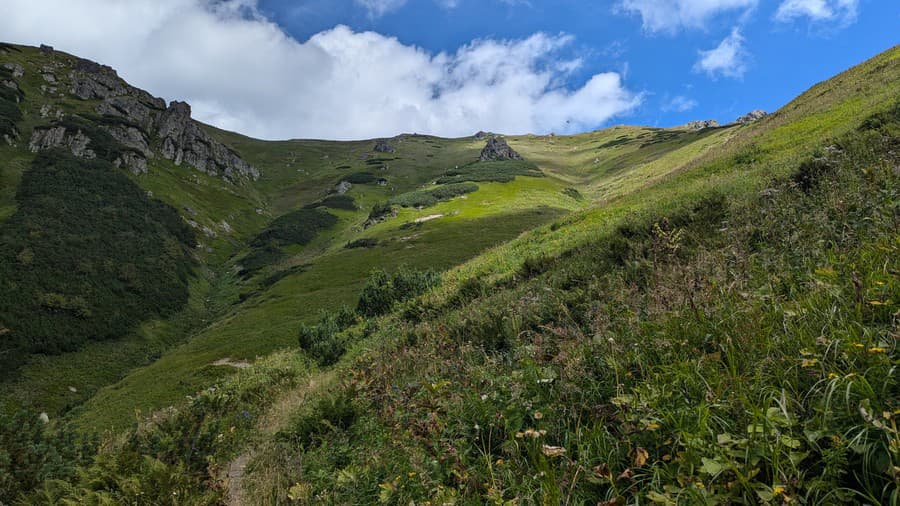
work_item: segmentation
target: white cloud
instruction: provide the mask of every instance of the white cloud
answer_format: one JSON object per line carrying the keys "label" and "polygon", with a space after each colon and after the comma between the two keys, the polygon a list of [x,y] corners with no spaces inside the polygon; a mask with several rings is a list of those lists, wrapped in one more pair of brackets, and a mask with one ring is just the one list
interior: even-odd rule
{"label": "white cloud", "polygon": [[367,9],[370,17],[375,18],[380,17],[385,14],[385,13],[399,8],[406,4],[407,0],[353,0],[358,4]]}
{"label": "white cloud", "polygon": [[638,14],[642,17],[643,27],[645,31],[653,33],[675,33],[682,29],[699,28],[705,28],[706,23],[715,16],[728,11],[748,11],[756,6],[758,0],[622,0],[618,5],[618,10],[627,13]]}
{"label": "white cloud", "polygon": [[738,28],[734,28],[729,36],[724,39],[715,49],[700,51],[700,57],[694,67],[695,71],[707,73],[711,77],[724,76],[738,79],[742,78],[747,69],[747,61],[749,56],[744,46],[744,39]]}
{"label": "white cloud", "polygon": [[836,21],[842,23],[848,23],[855,20],[858,8],[858,0],[784,0],[775,13],[775,19],[780,22],[789,22],[801,18],[806,18],[814,22],[825,22]]}
{"label": "white cloud", "polygon": [[537,34],[522,40],[476,40],[452,53],[433,53],[374,32],[355,32],[343,25],[317,34],[304,42],[296,41],[256,11],[254,0],[83,0],[76,3],[69,0],[4,0],[9,15],[0,17],[0,32],[9,40],[36,45],[42,43],[114,66],[126,80],[159,96],[191,102],[196,118],[220,127],[263,138],[315,137],[341,139],[366,138],[412,132],[462,137],[480,129],[509,133],[568,132],[595,128],[612,117],[627,112],[640,102],[640,96],[626,90],[618,73],[599,73],[575,90],[562,85],[581,64],[580,60],[560,60],[560,54],[572,37]]}
{"label": "white cloud", "polygon": [[695,108],[698,104],[696,100],[680,95],[664,100],[661,108],[663,112],[677,112],[679,113],[686,112]]}

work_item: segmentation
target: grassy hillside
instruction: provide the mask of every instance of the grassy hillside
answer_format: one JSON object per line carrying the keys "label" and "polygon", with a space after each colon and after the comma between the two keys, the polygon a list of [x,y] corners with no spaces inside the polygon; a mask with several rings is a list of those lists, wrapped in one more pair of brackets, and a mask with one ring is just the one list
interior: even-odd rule
{"label": "grassy hillside", "polygon": [[[900,49],[895,48],[808,91],[778,112],[755,124],[699,131],[622,127],[570,137],[517,136],[507,139],[534,167],[472,166],[484,141],[407,135],[390,140],[394,153],[373,152],[374,141],[343,143],[320,141],[262,142],[209,128],[263,172],[258,182],[238,186],[157,159],[147,175],[128,177],[194,223],[200,246],[186,306],[176,315],[143,323],[122,339],[118,356],[101,343],[65,355],[34,357],[8,386],[8,401],[53,413],[75,407],[51,427],[17,432],[23,418],[0,418],[0,439],[48,466],[24,465],[0,483],[0,497],[20,495],[22,503],[97,502],[208,504],[360,503],[555,504],[566,503],[897,502],[897,387],[898,208]],[[403,282],[380,274],[365,284],[373,270],[401,268],[442,271],[439,284],[421,297],[398,302],[385,316],[336,315],[342,303],[354,308],[364,288],[369,300]],[[82,433],[113,428],[100,454],[71,434],[74,426]],[[0,159],[12,167],[29,156],[20,148],[0,148]],[[18,129],[26,137],[36,104],[26,100]],[[476,191],[429,200],[457,183],[478,186]],[[310,214],[329,216],[312,236],[306,234]],[[35,65],[38,52],[25,48],[11,57]],[[73,399],[64,391],[77,378],[89,386]],[[322,350],[347,351],[335,366],[322,359]],[[85,359],[110,360],[102,373],[82,364]],[[243,478],[228,480],[229,471],[249,463]],[[357,181],[340,197],[334,193],[340,181]]]}

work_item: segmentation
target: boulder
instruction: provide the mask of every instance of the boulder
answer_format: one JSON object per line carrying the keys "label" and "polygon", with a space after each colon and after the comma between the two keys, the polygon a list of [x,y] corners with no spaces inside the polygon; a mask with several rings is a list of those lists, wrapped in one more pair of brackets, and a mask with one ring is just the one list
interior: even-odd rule
{"label": "boulder", "polygon": [[11,72],[13,78],[18,78],[24,76],[24,67],[18,64],[14,63],[7,63],[3,65],[3,68]]}
{"label": "boulder", "polygon": [[45,55],[49,55],[54,53],[54,47],[49,45],[41,44],[39,48],[40,52]]}
{"label": "boulder", "polygon": [[480,155],[480,161],[522,160],[522,157],[508,145],[505,139],[495,137],[491,137],[487,142]]}
{"label": "boulder", "polygon": [[491,133],[483,131],[479,131],[474,135],[474,139],[479,140],[483,140],[487,138],[492,135]]}

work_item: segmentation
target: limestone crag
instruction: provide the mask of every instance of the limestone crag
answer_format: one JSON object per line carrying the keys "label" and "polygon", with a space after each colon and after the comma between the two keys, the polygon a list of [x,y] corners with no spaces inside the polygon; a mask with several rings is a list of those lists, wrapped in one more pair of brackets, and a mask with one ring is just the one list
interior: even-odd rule
{"label": "limestone crag", "polygon": [[735,120],[735,123],[742,124],[752,123],[761,119],[769,115],[767,112],[759,109],[750,112],[745,115],[741,116]]}
{"label": "limestone crag", "polygon": [[[172,102],[168,108],[164,101],[128,84],[118,76],[113,68],[80,58],[69,73],[70,93],[84,100],[101,100],[95,110],[102,117],[96,124],[126,149],[114,162],[118,166],[127,168],[137,174],[147,172],[148,160],[155,156],[154,147],[158,147],[160,155],[178,165],[187,164],[203,172],[235,182],[245,178],[258,179],[259,171],[226,146],[212,138],[197,121],[192,119],[190,106],[183,102]],[[89,149],[90,137],[81,131],[72,132],[57,124],[50,127],[35,129],[30,144],[32,151],[62,147],[68,148],[77,156],[94,157],[95,153]],[[44,78],[49,82],[58,82],[54,74],[45,71]],[[41,111],[42,117],[50,117],[52,113],[49,108]]]}
{"label": "limestone crag", "polygon": [[691,130],[701,130],[709,128],[713,128],[721,126],[717,120],[712,119],[710,120],[702,120],[692,121],[682,126],[681,128],[685,128]]}
{"label": "limestone crag", "polygon": [[63,126],[50,127],[52,128],[34,130],[29,143],[29,148],[33,152],[56,148],[68,148],[75,156],[92,159],[96,157],[96,153],[88,147],[90,140],[86,135],[79,130],[73,132],[67,129]]}
{"label": "limestone crag", "polygon": [[157,119],[157,135],[162,141],[161,153],[164,158],[173,160],[176,165],[186,163],[205,173],[221,176],[231,180],[241,177],[246,177],[256,180],[259,176],[259,171],[246,162],[230,149],[210,137],[191,116],[191,109],[187,103],[174,101]]}
{"label": "limestone crag", "polygon": [[487,161],[512,160],[522,160],[522,157],[514,150],[509,146],[505,139],[495,137],[491,137],[487,142],[480,155],[480,161]]}
{"label": "limestone crag", "polygon": [[11,72],[13,78],[18,78],[24,76],[24,69],[21,65],[14,63],[7,63],[3,65],[3,68]]}

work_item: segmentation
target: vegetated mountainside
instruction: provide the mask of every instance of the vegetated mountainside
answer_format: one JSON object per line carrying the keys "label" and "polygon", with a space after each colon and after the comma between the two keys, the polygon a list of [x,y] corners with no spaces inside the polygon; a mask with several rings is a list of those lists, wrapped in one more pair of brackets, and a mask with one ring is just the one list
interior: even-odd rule
{"label": "vegetated mountainside", "polygon": [[[43,426],[35,414],[1,415],[0,498],[28,503],[90,502],[216,504],[227,498],[236,503],[440,503],[821,502],[889,503],[897,500],[897,265],[900,50],[895,48],[810,90],[777,113],[749,125],[694,131],[621,127],[575,137],[525,136],[507,140],[531,165],[472,166],[485,140],[403,136],[381,142],[339,143],[308,141],[265,143],[204,127],[210,138],[229,146],[262,172],[258,181],[236,184],[155,158],[144,175],[122,173],[179,211],[203,244],[183,312],[141,327],[134,349],[154,334],[166,343],[158,360],[94,395],[67,417]],[[35,372],[105,353],[101,346],[25,365],[16,400],[37,392],[50,400],[65,384],[39,381]],[[108,440],[102,451],[71,431],[125,426],[134,407],[155,410],[173,405]],[[0,148],[15,185],[27,155],[20,149]],[[37,103],[25,100],[17,131],[26,135]],[[289,219],[313,211],[310,227]],[[448,185],[478,185],[475,192],[458,193]],[[208,317],[209,325],[184,323],[193,315]],[[481,249],[514,239],[473,258]]]}

